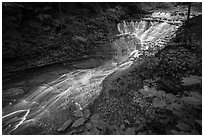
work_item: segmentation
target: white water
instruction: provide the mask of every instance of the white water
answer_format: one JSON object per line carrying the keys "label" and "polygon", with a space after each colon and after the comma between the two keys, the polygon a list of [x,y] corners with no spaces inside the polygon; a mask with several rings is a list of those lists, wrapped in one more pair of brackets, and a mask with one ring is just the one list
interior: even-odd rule
{"label": "white water", "polygon": [[[148,41],[156,42],[158,43],[162,40],[169,41],[164,38],[169,37],[169,39],[178,27],[167,23],[163,23],[143,21],[137,22],[125,22],[118,24],[118,31],[120,32],[119,36],[122,36],[112,44],[115,49],[115,53],[114,60],[108,62],[102,66],[94,69],[90,69],[78,70],[63,75],[59,78],[52,82],[48,84],[38,87],[38,89],[29,95],[23,100],[17,104],[4,108],[3,109],[3,116],[2,120],[3,126],[3,134],[10,134],[17,129],[24,125],[28,126],[34,124],[33,121],[41,121],[46,126],[53,121],[55,121],[55,117],[60,114],[62,110],[66,110],[71,102],[75,104],[79,109],[83,109],[95,99],[100,93],[102,89],[102,83],[106,77],[118,70],[123,70],[130,67],[133,63],[132,58],[138,58],[140,50],[148,49],[150,47],[155,45],[144,45]],[[67,117],[62,117],[60,120],[65,122]],[[45,116],[48,120],[45,120]],[[51,127],[50,130],[54,130]]]}

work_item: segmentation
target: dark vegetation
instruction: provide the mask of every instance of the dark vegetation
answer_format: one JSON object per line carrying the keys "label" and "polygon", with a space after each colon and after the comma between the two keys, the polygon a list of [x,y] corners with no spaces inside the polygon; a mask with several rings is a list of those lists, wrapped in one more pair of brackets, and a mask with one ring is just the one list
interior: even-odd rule
{"label": "dark vegetation", "polygon": [[86,59],[92,57],[96,58],[109,59],[111,58],[111,48],[109,44],[117,32],[115,25],[122,19],[129,18],[127,17],[142,11],[135,10],[136,4],[128,3],[32,3],[3,3],[3,69],[4,73],[11,71],[21,70],[28,68],[66,61]]}
{"label": "dark vegetation", "polygon": [[173,3],[49,3],[51,2],[43,3],[36,3],[32,2],[22,3],[16,3],[6,2],[2,4],[2,21],[3,35],[2,39],[3,61],[3,69],[4,73],[40,66],[66,61],[86,59],[92,57],[106,59],[111,58],[110,41],[114,39],[116,32],[117,34],[116,24],[122,20],[129,20],[139,18],[145,13],[151,12],[155,9],[160,8],[164,9],[171,5],[176,5]]}
{"label": "dark vegetation", "polygon": [[[99,98],[92,103],[86,110],[80,111],[73,111],[73,119],[68,121],[58,130],[60,134],[134,134],[202,134],[202,87],[201,83],[202,71],[202,16],[200,15],[186,21],[184,25],[179,28],[176,37],[167,43],[167,47],[160,51],[154,56],[140,58],[135,65],[124,72],[113,80],[106,79],[104,82],[104,87]],[[56,3],[3,3],[3,73],[59,62],[74,60],[74,61],[90,58],[98,58],[103,60],[110,59],[112,55],[110,43],[117,32],[116,28],[116,24],[122,20],[130,20],[133,18],[138,18],[143,14],[159,9],[163,9],[168,10],[170,6],[185,5],[185,3],[101,3]],[[200,4],[191,3],[198,8]]]}

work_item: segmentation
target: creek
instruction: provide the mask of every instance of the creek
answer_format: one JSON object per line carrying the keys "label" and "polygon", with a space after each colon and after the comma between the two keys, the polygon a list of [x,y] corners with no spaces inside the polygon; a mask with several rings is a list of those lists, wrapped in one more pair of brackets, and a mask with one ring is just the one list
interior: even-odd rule
{"label": "creek", "polygon": [[[166,17],[170,19],[170,15],[158,14],[155,13],[151,16],[137,21],[125,22],[119,23],[117,26],[119,33],[116,40],[112,44],[115,51],[112,59],[95,68],[89,69],[76,69],[72,70],[69,68],[62,65],[45,67],[41,70],[34,70],[25,74],[27,79],[22,80],[20,81],[38,82],[37,86],[30,92],[21,98],[12,102],[4,107],[3,108],[3,115],[2,120],[3,134],[15,134],[26,129],[26,127],[40,127],[43,131],[34,131],[38,134],[52,134],[70,117],[67,115],[70,108],[73,104],[79,109],[83,110],[85,108],[99,96],[102,90],[103,81],[113,73],[119,73],[131,67],[137,60],[140,56],[142,51],[153,50],[150,54],[154,54],[159,50],[163,48],[170,38],[174,37],[174,33],[183,22],[175,22],[174,21],[162,19]],[[10,96],[10,97],[15,96],[12,94],[22,94],[14,90],[5,90],[3,93],[3,98]],[[93,59],[92,63],[96,63],[98,61]],[[76,64],[83,66],[84,62]],[[156,19],[152,17],[157,15]]]}

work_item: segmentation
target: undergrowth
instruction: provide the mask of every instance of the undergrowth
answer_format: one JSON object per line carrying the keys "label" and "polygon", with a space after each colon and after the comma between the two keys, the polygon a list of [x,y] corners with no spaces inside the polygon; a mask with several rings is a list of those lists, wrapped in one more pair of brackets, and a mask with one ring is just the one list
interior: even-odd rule
{"label": "undergrowth", "polygon": [[[94,114],[92,115],[89,109],[82,110],[77,110],[73,111],[74,120],[68,120],[58,131],[64,134],[72,134],[95,135],[104,135],[108,134],[115,135],[133,135],[138,134],[136,135],[148,134],[152,135],[153,134],[173,134],[178,135],[183,134],[187,135],[190,134],[196,135],[202,133],[202,112],[201,114],[202,106],[201,89],[196,90],[192,89],[184,91],[186,92],[180,96],[160,90],[158,90],[154,87],[144,86],[142,89],[135,93],[135,97],[133,101],[142,108],[148,109],[145,113],[149,115],[148,119],[143,117],[136,122],[140,124],[139,126],[130,126],[127,120],[125,124],[117,125],[111,125],[103,121],[99,114]],[[196,76],[189,77],[183,78],[183,86],[191,86],[195,84],[201,84],[201,78]],[[68,132],[66,129],[69,127]]]}

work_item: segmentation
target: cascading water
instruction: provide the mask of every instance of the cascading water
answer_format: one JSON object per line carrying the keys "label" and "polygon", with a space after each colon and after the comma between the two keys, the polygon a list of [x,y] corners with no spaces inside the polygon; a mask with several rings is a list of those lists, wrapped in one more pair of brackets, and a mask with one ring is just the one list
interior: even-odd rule
{"label": "cascading water", "polygon": [[[63,75],[59,78],[52,82],[48,84],[40,86],[37,90],[27,96],[17,104],[3,108],[3,116],[2,120],[3,126],[3,134],[11,134],[17,130],[18,131],[24,130],[28,127],[34,126],[38,126],[44,129],[40,134],[48,134],[59,128],[68,118],[67,112],[70,108],[70,104],[75,104],[79,109],[83,109],[95,99],[100,93],[102,89],[102,84],[105,78],[116,71],[124,70],[129,67],[133,64],[132,58],[138,58],[140,54],[138,53],[142,50],[146,50],[153,47],[155,51],[163,47],[163,45],[169,40],[166,38],[171,38],[178,26],[174,25],[164,22],[157,22],[147,21],[141,20],[143,21],[129,22],[125,22],[118,24],[118,30],[120,33],[117,40],[112,43],[115,53],[114,59],[99,67],[94,69],[90,69],[78,70]],[[161,44],[156,46],[151,44],[152,42],[154,43]]]}

